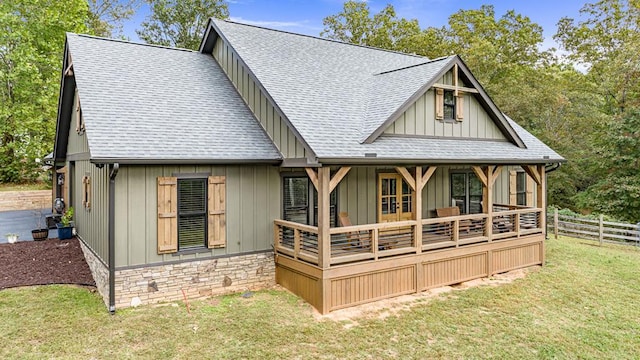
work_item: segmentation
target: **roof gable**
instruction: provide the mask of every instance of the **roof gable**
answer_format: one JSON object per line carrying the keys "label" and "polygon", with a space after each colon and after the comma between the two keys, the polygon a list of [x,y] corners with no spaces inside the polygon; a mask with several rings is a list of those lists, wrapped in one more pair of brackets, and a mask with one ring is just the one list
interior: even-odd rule
{"label": "roof gable", "polygon": [[[514,127],[495,106],[458,56],[432,60],[423,57],[361,46],[330,40],[222,20],[211,19],[200,49],[202,53],[211,54],[219,37],[223,38],[237,56],[237,62],[246,68],[249,75],[281,114],[289,129],[309,147],[317,162],[325,164],[392,163],[434,163],[438,162],[471,163],[492,161],[506,163],[510,161],[536,163],[562,161],[561,157],[523,129]],[[500,138],[481,142],[474,139],[438,138],[410,138],[399,136],[379,136],[391,122],[429,89],[439,77],[457,63],[466,85],[478,89],[478,101],[508,140]],[[397,92],[389,78],[403,90]],[[523,136],[529,139],[525,144]]]}
{"label": "roof gable", "polygon": [[[376,121],[371,121],[372,126],[366,129],[362,143],[372,143],[418,99],[429,91],[446,72],[457,66],[466,83],[470,83],[472,88],[478,91],[476,98],[491,119],[495,123],[507,140],[519,147],[525,147],[524,143],[513,128],[474,77],[459,56],[452,56],[432,63],[385,73],[392,76],[381,79],[378,89],[384,89],[374,97],[376,101],[387,102],[386,109],[389,114],[382,122],[382,116],[378,116]],[[391,99],[395,98],[395,104],[400,103],[399,99],[405,99],[398,108]],[[374,119],[369,113],[369,119]],[[424,65],[431,65],[430,68]],[[394,97],[393,93],[398,93]],[[392,107],[396,109],[391,111]]]}
{"label": "roof gable", "polygon": [[[234,90],[233,86],[212,57],[188,50],[167,48],[73,34],[67,34],[67,48],[73,60],[73,77],[82,101],[82,112],[92,161],[97,162],[215,162],[278,162],[282,157],[246,105]],[[65,126],[69,111],[59,111],[58,127]],[[58,133],[59,145],[66,147],[62,128]],[[75,90],[65,86],[64,92]]]}
{"label": "roof gable", "polygon": [[421,64],[383,72],[373,75],[369,91],[366,112],[364,116],[362,134],[360,142],[365,143],[372,143],[384,130],[392,122],[409,106],[420,96],[425,92],[424,88],[428,86],[432,79],[436,79],[448,66],[453,61],[455,57],[448,57],[428,61]]}

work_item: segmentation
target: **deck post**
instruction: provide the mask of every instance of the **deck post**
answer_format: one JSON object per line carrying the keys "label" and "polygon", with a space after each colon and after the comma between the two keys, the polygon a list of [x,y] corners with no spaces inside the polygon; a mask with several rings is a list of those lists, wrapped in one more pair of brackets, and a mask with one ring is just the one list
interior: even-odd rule
{"label": "deck post", "polygon": [[[546,239],[547,234],[546,221],[546,180],[545,165],[538,165],[539,182],[537,184],[537,207],[541,210],[539,214],[540,218],[540,225],[543,230],[543,239]],[[541,241],[541,264],[544,265],[545,261],[545,241]]]}
{"label": "deck post", "polygon": [[325,166],[318,169],[318,253],[318,261],[321,268],[326,269],[329,267],[331,258],[331,247],[330,224],[330,168]]}
{"label": "deck post", "polygon": [[416,166],[415,173],[415,181],[416,185],[415,194],[415,218],[416,222],[414,230],[414,235],[416,251],[416,255],[422,252],[422,188],[423,190],[422,181],[422,166]]}
{"label": "deck post", "polygon": [[486,236],[488,237],[488,241],[491,242],[492,241],[493,221],[493,183],[492,179],[493,175],[493,171],[492,166],[486,166],[486,179],[487,179],[484,190],[483,195],[485,195],[483,200],[486,207],[487,220],[486,229]]}
{"label": "deck post", "polygon": [[540,225],[544,232],[546,238],[546,219],[544,215],[546,212],[546,182],[545,165],[538,165],[538,172],[540,181],[537,184],[537,207],[542,210],[540,217]]}

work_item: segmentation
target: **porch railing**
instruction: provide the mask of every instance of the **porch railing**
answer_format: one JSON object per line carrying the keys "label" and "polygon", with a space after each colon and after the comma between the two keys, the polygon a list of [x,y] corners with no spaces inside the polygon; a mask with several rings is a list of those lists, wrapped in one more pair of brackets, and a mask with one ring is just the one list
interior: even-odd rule
{"label": "porch railing", "polygon": [[336,264],[371,259],[414,252],[416,247],[415,238],[415,232],[416,220],[411,220],[407,221],[392,222],[350,226],[346,227],[330,228],[331,240],[331,264]]}
{"label": "porch railing", "polygon": [[[493,241],[506,240],[543,232],[541,225],[542,209],[532,208],[519,208],[494,212],[490,220],[488,214],[476,214],[424,219],[419,224],[416,220],[337,227],[330,229],[330,265],[377,259],[392,256]],[[274,220],[275,251],[280,253],[318,266],[318,227],[282,220]],[[415,232],[418,225],[422,236],[422,241],[418,243]],[[487,231],[491,225],[491,232]]]}

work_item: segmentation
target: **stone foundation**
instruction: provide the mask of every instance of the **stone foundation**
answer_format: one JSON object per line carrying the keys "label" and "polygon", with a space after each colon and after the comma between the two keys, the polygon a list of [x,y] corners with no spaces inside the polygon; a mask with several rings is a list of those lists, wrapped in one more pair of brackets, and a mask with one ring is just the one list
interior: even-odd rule
{"label": "stone foundation", "polygon": [[183,300],[183,291],[189,300],[209,296],[270,286],[275,284],[275,264],[272,252],[261,253],[205,260],[199,260],[174,264],[160,265],[116,271],[115,280],[116,309],[143,304],[150,304],[164,301]]}
{"label": "stone foundation", "polygon": [[86,261],[88,265],[96,284],[97,289],[99,293],[102,297],[105,304],[108,308],[109,292],[109,274],[108,267],[104,265],[101,261],[87,246],[82,240],[78,239]]}

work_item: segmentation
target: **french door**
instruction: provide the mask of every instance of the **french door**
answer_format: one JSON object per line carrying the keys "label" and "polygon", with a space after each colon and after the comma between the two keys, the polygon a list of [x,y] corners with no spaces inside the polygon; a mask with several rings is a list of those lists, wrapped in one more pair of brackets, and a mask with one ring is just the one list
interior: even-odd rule
{"label": "french door", "polygon": [[378,175],[378,222],[390,222],[408,220],[414,219],[415,201],[415,193],[399,174],[393,173],[382,173]]}

